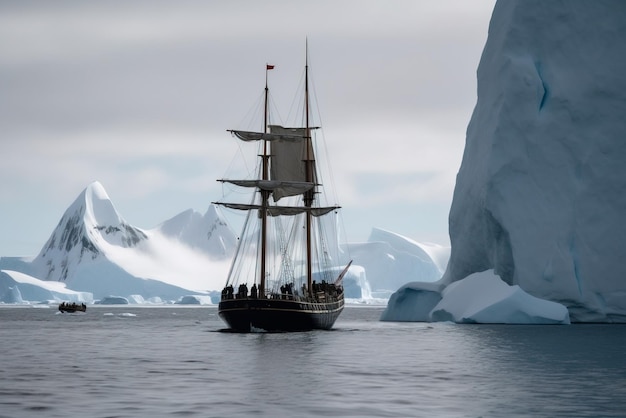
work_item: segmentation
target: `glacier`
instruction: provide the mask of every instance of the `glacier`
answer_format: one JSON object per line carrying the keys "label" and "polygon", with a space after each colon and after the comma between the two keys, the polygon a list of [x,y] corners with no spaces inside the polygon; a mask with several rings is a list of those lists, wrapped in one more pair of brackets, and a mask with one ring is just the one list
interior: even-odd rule
{"label": "glacier", "polygon": [[[626,56],[623,51],[626,40],[626,3],[611,1],[587,1],[550,2],[531,0],[497,2],[492,15],[487,40],[477,71],[478,99],[468,127],[463,159],[457,177],[449,218],[451,249],[449,264],[443,278],[435,284],[409,283],[394,294],[383,317],[389,319],[434,320],[436,305],[449,298],[458,282],[466,281],[476,273],[490,271],[513,290],[567,307],[571,322],[626,322],[626,267],[622,243],[626,234],[626,226],[621,220],[626,210],[626,168]],[[438,316],[457,321],[467,314],[461,307],[456,310],[448,306]],[[488,293],[495,291],[492,286],[474,282],[474,286]],[[532,303],[527,314],[534,315],[536,304]],[[544,313],[546,318],[554,316],[550,307]],[[422,304],[413,308],[410,301]]]}
{"label": "glacier", "polygon": [[432,243],[418,242],[396,233],[378,228],[373,228],[367,242],[346,244],[347,250],[355,265],[360,266],[364,269],[372,298],[388,299],[393,292],[409,280],[416,280],[430,282],[438,280],[444,272],[450,253],[450,247]]}

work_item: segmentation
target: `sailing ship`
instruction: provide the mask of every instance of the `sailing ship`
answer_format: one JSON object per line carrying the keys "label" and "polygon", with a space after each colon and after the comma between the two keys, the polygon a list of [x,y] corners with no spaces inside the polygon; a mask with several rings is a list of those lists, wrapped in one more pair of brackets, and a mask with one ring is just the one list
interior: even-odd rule
{"label": "sailing ship", "polygon": [[239,242],[218,307],[219,316],[233,331],[248,332],[256,330],[275,331],[305,331],[317,329],[330,330],[345,306],[342,279],[350,267],[351,261],[344,267],[335,229],[337,220],[328,220],[338,215],[339,206],[335,204],[328,205],[323,198],[321,172],[316,155],[318,147],[314,135],[317,129],[311,126],[308,53],[305,60],[303,117],[298,127],[287,127],[270,123],[269,105],[268,73],[275,65],[266,65],[265,82],[263,128],[259,131],[228,130],[239,140],[258,143],[259,162],[253,179],[239,180],[222,179],[217,181],[253,189],[253,199],[248,203],[213,202],[218,205],[247,212]]}

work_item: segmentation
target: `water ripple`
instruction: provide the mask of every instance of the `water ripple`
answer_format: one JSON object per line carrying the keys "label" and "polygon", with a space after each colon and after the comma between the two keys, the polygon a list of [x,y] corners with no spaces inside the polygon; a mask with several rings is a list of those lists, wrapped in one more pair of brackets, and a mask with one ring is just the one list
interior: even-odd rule
{"label": "water ripple", "polygon": [[622,416],[626,408],[626,365],[622,350],[626,343],[626,326],[487,326],[377,322],[381,309],[373,308],[346,309],[332,332],[239,334],[225,331],[213,308],[105,308],[95,308],[80,316],[59,316],[50,310],[0,308],[0,341],[3,355],[0,370],[0,417],[62,417],[77,413],[91,417],[197,416],[212,417],[334,416],[339,417],[479,417],[517,416],[552,417]]}

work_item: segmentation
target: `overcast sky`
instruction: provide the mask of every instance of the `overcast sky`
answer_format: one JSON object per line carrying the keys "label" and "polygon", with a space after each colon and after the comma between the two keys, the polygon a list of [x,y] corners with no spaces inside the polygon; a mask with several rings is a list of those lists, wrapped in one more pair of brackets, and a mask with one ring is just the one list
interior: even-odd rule
{"label": "overcast sky", "polygon": [[420,241],[449,245],[447,220],[457,171],[460,165],[467,126],[476,101],[476,70],[485,42],[494,1],[439,0],[251,1],[17,1],[0,1],[0,256],[37,255],[67,208],[87,185],[96,180],[102,183],[120,214],[132,225],[148,229],[189,208],[202,212],[222,196],[222,188],[215,180],[224,176],[238,151],[237,141],[224,131],[239,126],[263,91],[266,63],[275,65],[269,83],[278,109],[287,114],[303,71],[305,41],[308,37],[310,65],[326,143],[330,150],[335,183],[349,242],[365,241],[373,227],[383,228]]}

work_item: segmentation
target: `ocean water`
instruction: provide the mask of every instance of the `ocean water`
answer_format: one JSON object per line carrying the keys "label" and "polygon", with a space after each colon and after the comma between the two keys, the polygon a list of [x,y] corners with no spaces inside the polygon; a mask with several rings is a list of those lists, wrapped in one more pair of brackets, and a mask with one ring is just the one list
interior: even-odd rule
{"label": "ocean water", "polygon": [[226,332],[215,307],[89,307],[86,313],[61,314],[53,308],[0,307],[0,417],[171,417],[626,417],[626,325],[529,326],[432,324],[378,322],[383,307],[347,307],[332,331],[238,334]]}

